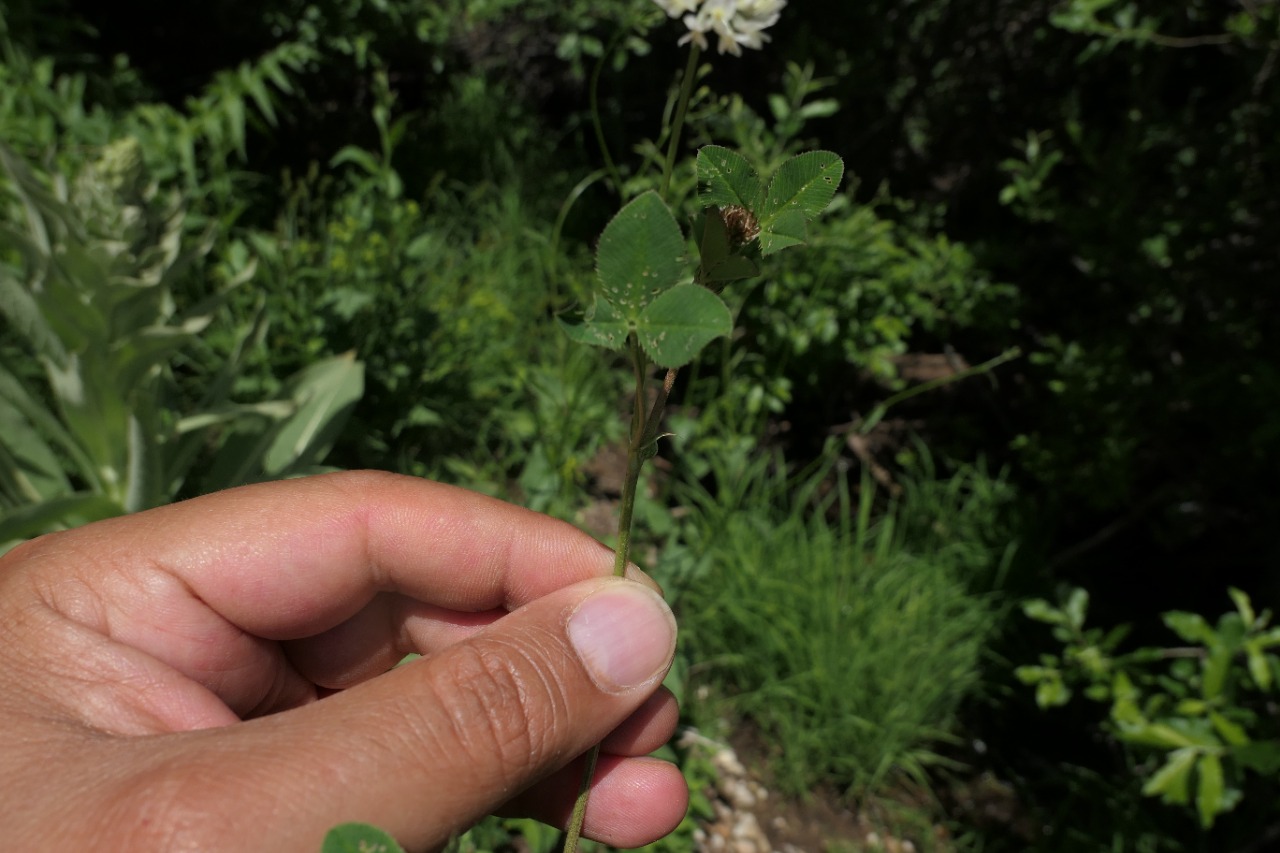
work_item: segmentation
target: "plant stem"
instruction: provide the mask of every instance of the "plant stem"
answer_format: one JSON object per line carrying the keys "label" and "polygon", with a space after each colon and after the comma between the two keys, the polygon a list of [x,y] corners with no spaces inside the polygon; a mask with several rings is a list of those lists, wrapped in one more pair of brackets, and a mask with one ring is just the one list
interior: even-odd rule
{"label": "plant stem", "polygon": [[[618,540],[615,552],[614,576],[624,577],[629,558],[631,526],[640,472],[645,458],[644,451],[647,444],[651,418],[646,418],[645,412],[647,376],[649,364],[634,335],[630,335],[629,344],[635,380],[631,428],[628,442],[627,465],[621,499]],[[600,751],[598,743],[588,751],[582,780],[566,834],[563,853],[576,853],[585,817],[585,812]],[[654,411],[659,417],[675,373],[669,370],[668,378],[655,403]]]}
{"label": "plant stem", "polygon": [[[629,338],[635,382],[631,429],[628,443],[627,466],[621,499],[618,540],[615,555],[614,576],[624,577],[629,560],[632,521],[640,471],[652,444],[658,438],[657,430],[677,373],[675,369],[668,370],[662,386],[647,417],[645,409],[647,376],[650,364],[633,333]],[[685,70],[675,116],[671,128],[663,174],[661,194],[666,197],[669,192],[676,154],[692,91],[700,50],[693,44]],[[576,853],[581,835],[590,789],[600,751],[598,743],[585,755],[586,765],[565,838],[564,853]],[[604,136],[597,124],[597,132]]]}
{"label": "plant stem", "polygon": [[664,167],[661,194],[664,198],[668,197],[675,159],[692,91],[694,79],[697,75],[697,64],[700,54],[700,50],[697,45],[691,45],[689,56],[682,81],[682,86],[677,107],[677,111],[672,125]]}

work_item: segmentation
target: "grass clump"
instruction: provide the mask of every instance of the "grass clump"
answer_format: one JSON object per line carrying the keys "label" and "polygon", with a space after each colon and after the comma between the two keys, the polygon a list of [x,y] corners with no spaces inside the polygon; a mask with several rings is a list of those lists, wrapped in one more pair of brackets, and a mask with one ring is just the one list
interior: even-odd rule
{"label": "grass clump", "polygon": [[[923,502],[934,513],[987,511],[974,494],[998,495],[1001,490],[922,486],[905,490],[897,502],[873,520],[874,490],[866,478],[855,502],[841,482],[827,510],[838,510],[836,521],[802,497],[816,489],[801,489],[799,501],[745,504],[734,497],[735,509],[704,502],[703,553],[679,600],[686,637],[710,684],[726,697],[731,709],[753,724],[767,744],[772,771],[783,790],[803,793],[820,784],[833,785],[853,796],[869,795],[902,773],[923,785],[927,767],[939,760],[937,745],[949,738],[961,702],[978,688],[984,643],[995,619],[989,597],[974,592],[968,581],[976,572],[975,560],[990,560],[995,552],[985,547],[920,548],[901,531],[911,529],[899,520],[918,517]],[[938,523],[955,530],[974,530],[961,519],[938,518]],[[762,465],[752,465],[753,476],[778,479]],[[983,477],[978,471],[967,471],[955,476]],[[949,493],[956,499],[948,504],[939,499]]]}

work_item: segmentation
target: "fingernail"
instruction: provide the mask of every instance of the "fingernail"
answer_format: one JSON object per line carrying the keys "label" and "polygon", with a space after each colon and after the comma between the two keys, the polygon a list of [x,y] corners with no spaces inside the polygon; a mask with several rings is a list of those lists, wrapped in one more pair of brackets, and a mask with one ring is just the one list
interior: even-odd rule
{"label": "fingernail", "polygon": [[633,563],[628,563],[624,575],[626,579],[637,582],[649,587],[661,597],[665,592],[659,583]]}
{"label": "fingernail", "polygon": [[656,593],[636,583],[623,581],[609,584],[582,601],[569,617],[567,631],[571,643],[595,684],[607,693],[619,692],[645,683],[666,671],[674,650],[676,626],[671,610]]}

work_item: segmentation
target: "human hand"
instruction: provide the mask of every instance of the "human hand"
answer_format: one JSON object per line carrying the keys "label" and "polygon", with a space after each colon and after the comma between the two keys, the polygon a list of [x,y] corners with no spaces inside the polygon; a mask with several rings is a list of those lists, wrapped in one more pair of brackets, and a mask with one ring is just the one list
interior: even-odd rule
{"label": "human hand", "polygon": [[[387,474],[347,473],[242,488],[34,540],[0,558],[0,834],[10,849],[318,851],[327,828],[350,820],[377,824],[412,849],[432,849],[491,811],[526,815],[564,826],[583,771],[574,758],[604,740],[587,816],[585,834],[618,846],[639,846],[670,832],[685,813],[688,792],[676,767],[644,756],[668,740],[678,718],[674,698],[659,686],[674,654],[675,621],[647,578],[612,579],[612,553],[567,524],[459,489]],[[424,658],[390,670],[410,651]]]}

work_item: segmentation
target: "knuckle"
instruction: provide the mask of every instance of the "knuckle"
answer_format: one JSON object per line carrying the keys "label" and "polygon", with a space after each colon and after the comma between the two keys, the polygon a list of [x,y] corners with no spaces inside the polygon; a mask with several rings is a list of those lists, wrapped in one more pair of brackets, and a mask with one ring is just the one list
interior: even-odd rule
{"label": "knuckle", "polygon": [[509,644],[490,639],[460,647],[452,664],[431,685],[448,730],[439,734],[449,740],[448,746],[474,761],[497,761],[506,772],[527,772],[561,760],[558,734],[565,729],[568,704],[563,688],[548,672],[543,651],[536,643]]}

